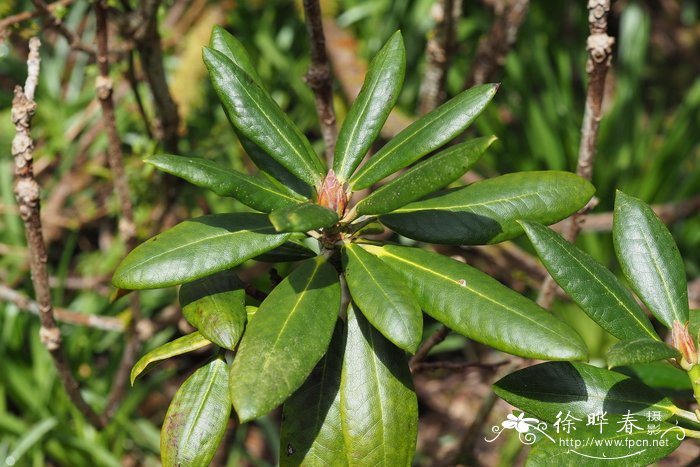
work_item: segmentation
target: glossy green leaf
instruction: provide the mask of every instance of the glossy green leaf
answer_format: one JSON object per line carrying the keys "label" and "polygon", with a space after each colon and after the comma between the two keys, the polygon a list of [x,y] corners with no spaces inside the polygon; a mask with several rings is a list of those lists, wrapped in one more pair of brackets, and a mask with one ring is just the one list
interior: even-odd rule
{"label": "glossy green leaf", "polygon": [[645,338],[638,338],[638,339],[618,341],[608,352],[607,359],[609,368],[624,366],[631,364],[653,362],[673,358],[679,358],[680,354],[678,350],[661,341]]}
{"label": "glossy green leaf", "polygon": [[524,221],[522,224],[539,257],[553,278],[572,299],[597,323],[604,329],[617,338],[624,340],[639,338],[648,338],[659,340],[648,319],[631,294],[609,270],[596,261],[589,255],[568,242],[555,232],[537,223]]}
{"label": "glossy green leaf", "polygon": [[154,364],[166,359],[196,350],[211,344],[212,342],[207,339],[199,332],[195,331],[193,333],[183,336],[156,348],[152,350],[140,358],[134,365],[131,371],[130,380],[132,385],[138,376]]}
{"label": "glossy green leaf", "polygon": [[293,262],[311,258],[318,255],[317,253],[303,245],[294,241],[288,241],[278,247],[253,258],[254,260],[258,261],[271,263],[282,262]]}
{"label": "glossy green leaf", "polygon": [[350,306],[348,310],[347,337],[343,363],[340,393],[341,424],[345,442],[348,464],[352,466],[380,465],[385,466],[410,466],[413,458],[416,442],[418,418],[417,402],[405,354],[387,340],[366,321],[364,317]]}
{"label": "glossy green leaf", "polygon": [[274,211],[269,216],[270,221],[278,232],[304,232],[331,226],[338,222],[339,218],[336,212],[323,206],[311,203],[302,204],[291,206]]}
{"label": "glossy green leaf", "polygon": [[639,363],[623,367],[616,368],[615,371],[633,377],[648,386],[664,392],[665,394],[669,392],[676,392],[682,397],[686,397],[688,393],[692,388],[690,380],[687,373],[681,369],[665,361],[663,362]]}
{"label": "glossy green leaf", "polygon": [[290,235],[276,233],[265,214],[247,213],[233,213],[203,216],[185,221],[145,242],[133,250],[120,264],[114,274],[112,281],[115,286],[125,289],[145,289],[166,287],[194,280],[232,267],[283,244]]}
{"label": "glossy green leaf", "polygon": [[392,211],[446,186],[459,178],[473,166],[496,138],[491,136],[471,140],[465,143],[456,145],[435,155],[420,163],[394,180],[376,190],[357,204],[357,213],[364,215],[371,215],[384,214]]}
{"label": "glossy green leaf", "polygon": [[227,427],[231,409],[231,404],[228,392],[228,369],[226,363],[219,359],[215,359],[192,374],[177,391],[166,413],[161,433],[161,459],[164,467],[173,467],[186,466],[191,467],[208,466],[214,456]]}
{"label": "glossy green leaf", "polygon": [[212,30],[210,38],[209,46],[213,49],[223,54],[237,66],[243,70],[260,88],[264,89],[263,83],[254,66],[250,57],[242,43],[222,27],[215,24]]}
{"label": "glossy green leaf", "polygon": [[243,333],[246,324],[245,297],[244,285],[232,271],[225,271],[185,284],[179,289],[179,299],[184,318],[210,341],[223,348],[234,350]]}
{"label": "glossy green leaf", "polygon": [[[575,423],[575,429],[568,433],[562,429],[558,434],[551,427],[547,432],[552,439],[544,437],[533,446],[528,456],[526,467],[559,467],[582,466],[598,467],[602,466],[617,467],[645,467],[665,457],[679,446],[684,436],[680,428],[669,423],[649,422],[645,416],[634,417],[626,422],[621,416],[606,415],[602,427],[594,425],[586,426],[587,418]],[[625,426],[629,426],[630,433],[626,432]],[[654,425],[653,429],[649,430],[649,425]]]}
{"label": "glossy green leaf", "polygon": [[406,59],[402,35],[398,30],[391,37],[370,63],[363,86],[348,113],[339,132],[335,152],[333,169],[338,179],[343,182],[351,176],[377,137],[391,110],[397,101],[404,79]]}
{"label": "glossy green leaf", "polygon": [[203,57],[216,91],[230,120],[238,130],[296,176],[310,185],[320,185],[322,175],[326,170],[306,138],[279,107],[269,94],[256,84],[250,76],[222,53],[210,48],[204,48]]}
{"label": "glossy green leaf", "polygon": [[233,197],[248,206],[259,211],[268,212],[287,206],[298,204],[305,199],[299,195],[293,195],[278,188],[264,178],[250,176],[231,170],[226,169],[214,162],[205,159],[172,155],[155,155],[145,160],[145,162],[155,166],[161,170],[184,179],[195,185],[209,189],[218,195]]}
{"label": "glossy green leaf", "polygon": [[327,353],[301,387],[284,403],[280,437],[280,467],[299,466],[338,467],[347,465],[344,452],[344,444],[340,414],[340,391],[341,371],[345,340],[343,326],[338,322]]}
{"label": "glossy green leaf", "polygon": [[356,305],[370,323],[395,345],[408,352],[414,353],[421,341],[423,320],[420,306],[411,292],[406,289],[404,280],[386,264],[356,244],[346,244],[342,250],[345,275],[350,293]]}
{"label": "glossy green leaf", "polygon": [[494,390],[498,396],[520,409],[548,422],[556,421],[557,413],[570,411],[573,416],[585,419],[588,414],[603,412],[610,414],[625,414],[630,413],[642,415],[649,411],[659,411],[662,420],[666,420],[677,412],[670,400],[642,383],[619,373],[585,364],[568,362],[547,362],[511,373],[494,384]]}
{"label": "glossy green leaf", "polygon": [[354,191],[367,188],[387,176],[409,165],[429,153],[439,148],[462,132],[481,112],[495,95],[498,85],[494,84],[486,84],[464,91],[413,123],[397,135],[377,152],[374,156],[350,178],[349,183]]}
{"label": "glossy green leaf", "polygon": [[669,329],[674,321],[687,322],[689,313],[687,283],[684,264],[676,244],[667,228],[650,207],[640,200],[618,191],[616,195],[613,226],[613,237],[615,250],[624,274],[633,290],[659,321]]}
{"label": "glossy green leaf", "polygon": [[240,344],[238,353],[231,368],[230,389],[233,404],[242,422],[249,421],[265,414],[283,402],[299,388],[326,351],[338,314],[340,303],[340,288],[337,271],[320,256],[304,262],[277,286],[262,303],[249,323]]}
{"label": "glossy green leaf", "polygon": [[520,295],[484,273],[463,263],[435,253],[411,247],[386,246],[382,247],[367,247],[368,251],[378,256],[402,276],[423,310],[455,331],[477,341],[509,353],[530,358],[557,360],[587,359],[587,349],[580,336],[569,326],[528,299]]}
{"label": "glossy green leaf", "polygon": [[537,171],[508,174],[481,181],[463,188],[454,189],[407,205],[379,219],[383,224],[404,236],[421,241],[443,244],[467,244],[472,245],[496,243],[522,235],[522,227],[516,222],[521,219],[533,220],[544,224],[551,224],[567,217],[584,206],[593,195],[594,189],[590,183],[572,173],[553,171]]}

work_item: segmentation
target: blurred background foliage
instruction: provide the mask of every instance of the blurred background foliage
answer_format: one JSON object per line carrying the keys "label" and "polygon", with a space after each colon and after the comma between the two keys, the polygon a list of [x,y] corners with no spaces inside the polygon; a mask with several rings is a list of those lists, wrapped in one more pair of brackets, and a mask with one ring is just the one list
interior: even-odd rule
{"label": "blurred background foliage", "polygon": [[[32,297],[24,233],[13,196],[10,107],[13,85],[25,82],[26,39],[35,34],[42,38],[42,68],[33,130],[37,176],[42,186],[44,230],[55,307],[129,322],[131,314],[124,300],[110,304],[109,276],[126,251],[116,232],[119,214],[105,157],[107,141],[94,91],[97,69],[87,54],[74,50],[38,16],[7,28],[0,43],[0,285]],[[614,0],[608,32],[616,38],[614,59],[608,82],[593,179],[599,201],[592,214],[610,212],[616,188],[651,203],[680,203],[697,198],[700,188],[700,6],[696,0]],[[103,431],[94,430],[70,404],[56,376],[50,357],[38,339],[38,317],[22,311],[22,302],[0,299],[0,464],[33,466],[158,465],[160,423],[172,395],[203,354],[182,357],[165,364],[128,390],[113,422]],[[168,0],[158,11],[169,85],[182,119],[178,152],[224,161],[240,170],[254,170],[230,128],[201,63],[201,51],[214,24],[223,25],[243,42],[276,100],[322,152],[313,96],[303,78],[309,65],[307,36],[299,1],[242,1]],[[477,121],[472,132],[500,137],[474,172],[485,176],[523,170],[548,169],[575,170],[586,86],[587,2],[532,1],[513,48],[493,79],[503,83],[493,103]],[[163,202],[168,180],[142,164],[142,158],[162,149],[151,92],[131,54],[123,51],[112,65],[119,132],[122,138],[140,240],[184,218],[214,212],[248,209],[237,203],[180,183],[171,202]],[[422,418],[417,465],[440,465],[440,459],[487,465],[510,465],[522,456],[520,443],[507,440],[498,450],[476,443],[483,435],[466,434],[494,375],[474,373],[416,375]],[[415,115],[425,63],[425,46],[434,29],[434,0],[323,0],[320,7],[330,21],[353,37],[348,46],[362,61],[370,58],[396,28],[403,31],[407,52],[407,75],[398,106],[405,116]],[[104,407],[124,345],[122,333],[62,323],[64,347],[87,400],[98,409]],[[462,90],[480,39],[489,32],[499,0],[465,2],[456,27],[456,44],[446,86],[449,97]],[[278,448],[277,412],[257,422],[230,430],[214,465],[273,465]],[[141,293],[144,314],[149,321],[143,352],[188,331],[177,309],[174,289]],[[693,209],[669,226],[678,243],[691,281],[700,274],[700,220]],[[87,44],[94,42],[95,24],[89,1],[76,0],[56,9],[55,14]],[[598,360],[613,341],[566,300],[559,300],[555,311],[578,327]],[[609,232],[585,231],[578,244],[615,271]],[[487,351],[454,334],[433,350],[443,358],[471,358]],[[669,367],[632,369],[643,378],[660,378],[668,392],[684,398],[686,386]],[[30,0],[0,1],[0,19],[35,9]],[[340,121],[349,106],[340,86],[336,86],[336,111]],[[116,9],[135,8],[136,1],[111,1]],[[266,290],[266,273],[255,285]],[[124,46],[113,31],[115,47]],[[520,288],[535,298],[536,289]],[[135,86],[127,79],[133,70]]]}

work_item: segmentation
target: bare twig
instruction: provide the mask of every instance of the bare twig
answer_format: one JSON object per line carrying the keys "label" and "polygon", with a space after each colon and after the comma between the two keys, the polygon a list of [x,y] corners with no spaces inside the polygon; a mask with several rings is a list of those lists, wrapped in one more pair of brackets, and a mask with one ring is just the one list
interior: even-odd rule
{"label": "bare twig", "polygon": [[461,362],[440,361],[436,362],[427,362],[417,363],[412,366],[412,372],[417,373],[429,371],[444,370],[461,370],[471,368],[485,369],[486,370],[495,371],[500,366],[507,364],[509,361],[502,361],[494,363],[470,362]]}
{"label": "bare twig", "polygon": [[426,340],[420,347],[414,356],[410,359],[409,366],[413,369],[425,359],[429,353],[431,349],[446,338],[450,330],[446,326],[442,325],[439,329]]}
{"label": "bare twig", "polygon": [[465,82],[465,89],[492,80],[496,71],[503,63],[506,57],[516,40],[518,31],[526,15],[529,5],[529,0],[502,0],[496,4],[495,17],[488,35],[480,41],[473,61],[471,70]]}
{"label": "bare twig", "polygon": [[[106,316],[92,315],[64,309],[56,308],[54,314],[56,320],[69,324],[88,327],[107,331],[124,332],[124,325],[123,321],[117,318]],[[29,312],[35,315],[39,316],[40,312],[40,308],[39,304],[28,297],[10,288],[0,284],[0,300],[15,304],[21,310]]]}
{"label": "bare twig", "polygon": [[445,100],[445,86],[447,73],[454,50],[455,32],[455,25],[461,13],[462,7],[462,0],[439,0],[433,7],[432,14],[436,22],[433,32],[426,45],[426,68],[420,89],[418,113],[422,115],[428,113]]}
{"label": "bare twig", "polygon": [[67,40],[71,48],[82,51],[94,57],[96,53],[94,48],[82,42],[80,36],[68,28],[62,20],[53,14],[53,9],[42,0],[32,0],[38,12],[48,20],[47,26],[57,32]]}
{"label": "bare twig", "polygon": [[[605,81],[612,57],[612,46],[615,39],[607,35],[607,18],[610,7],[610,0],[588,0],[590,34],[587,40],[587,48],[589,55],[587,63],[588,85],[582,126],[577,168],[577,174],[587,180],[591,180],[596,148],[597,133],[602,115],[602,103],[605,91]],[[575,214],[567,220],[562,235],[570,242],[574,242],[577,237],[586,214],[586,210]],[[545,308],[551,307],[555,291],[557,287],[552,278],[548,276],[543,285],[538,298],[538,303]]]}
{"label": "bare twig", "polygon": [[[36,10],[34,11],[26,11],[13,15],[7,17],[0,20],[0,37],[4,36],[2,31],[14,25],[45,14],[45,11]],[[59,0],[47,5],[47,9],[52,14],[57,7],[64,7],[72,4],[75,0]]]}
{"label": "bare twig", "polygon": [[331,166],[337,137],[336,117],[333,105],[332,78],[327,54],[321,13],[318,0],[303,0],[305,19],[310,42],[311,64],[305,78],[307,83],[314,93],[316,106],[320,121],[322,134],[325,146],[325,157],[328,165]]}
{"label": "bare twig", "polygon": [[[121,142],[116,125],[114,102],[112,98],[113,84],[109,74],[107,15],[107,6],[105,0],[100,0],[95,3],[97,50],[97,61],[99,72],[96,82],[96,94],[102,109],[104,125],[107,133],[108,145],[108,160],[112,174],[113,182],[121,210],[119,225],[120,234],[129,251],[136,247],[137,242],[132,205],[125,173]],[[130,295],[130,304],[132,319],[126,332],[127,338],[125,349],[116,374],[113,389],[108,399],[105,414],[110,417],[121,399],[128,380],[129,371],[135,360],[140,346],[139,338],[136,327],[141,320],[141,305],[137,292]]]}
{"label": "bare twig", "polygon": [[19,86],[15,87],[11,113],[16,133],[12,143],[12,153],[15,160],[16,181],[15,192],[20,214],[25,226],[30,255],[31,275],[38,305],[41,324],[40,331],[40,339],[52,356],[59,377],[70,399],[82,414],[96,427],[105,426],[105,420],[86,403],[81,394],[78,385],[71,372],[61,346],[61,334],[55,320],[46,265],[47,257],[46,247],[43,239],[40,212],[40,188],[34,177],[33,164],[33,154],[34,144],[30,133],[31,121],[36,109],[34,96],[37,85],[40,66],[40,57],[39,52],[40,42],[38,38],[32,38],[29,43],[28,74],[24,89]]}

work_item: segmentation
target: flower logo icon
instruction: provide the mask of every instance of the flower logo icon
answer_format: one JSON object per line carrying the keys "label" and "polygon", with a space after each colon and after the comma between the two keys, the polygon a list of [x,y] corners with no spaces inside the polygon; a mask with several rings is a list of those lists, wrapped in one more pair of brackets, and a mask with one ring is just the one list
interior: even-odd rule
{"label": "flower logo icon", "polygon": [[512,413],[507,415],[506,420],[502,422],[503,428],[508,429],[514,429],[520,433],[527,433],[533,425],[537,424],[540,420],[533,418],[525,418],[525,413],[521,412],[517,417]]}

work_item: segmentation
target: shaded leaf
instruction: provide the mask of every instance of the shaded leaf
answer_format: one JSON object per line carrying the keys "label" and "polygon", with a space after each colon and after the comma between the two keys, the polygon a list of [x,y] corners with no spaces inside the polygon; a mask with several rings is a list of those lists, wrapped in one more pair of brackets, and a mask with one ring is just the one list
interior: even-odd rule
{"label": "shaded leaf", "polygon": [[115,286],[126,289],[144,289],[166,287],[194,280],[230,268],[280,245],[286,241],[290,234],[277,234],[265,215],[253,213],[232,213],[205,216],[185,221],[145,242],[133,250],[120,264],[114,274],[112,281]]}
{"label": "shaded leaf", "polygon": [[335,149],[333,169],[338,179],[343,183],[353,173],[377,137],[389,114],[397,100],[404,80],[406,58],[401,32],[397,31],[390,38],[370,63],[363,86],[348,113],[339,132]]}
{"label": "shaded leaf", "polygon": [[353,244],[346,244],[342,250],[344,270],[349,290],[357,307],[372,325],[376,328],[388,339],[400,348],[414,354],[421,341],[423,320],[421,309],[415,298],[410,291],[406,289],[404,280],[388,266],[380,260],[357,245]]}
{"label": "shaded leaf", "polygon": [[161,170],[184,179],[197,186],[209,189],[218,195],[232,197],[244,204],[259,211],[266,212],[303,202],[304,198],[298,195],[292,195],[288,192],[280,189],[265,179],[251,176],[223,168],[214,162],[205,159],[172,155],[155,155],[145,160],[145,162],[154,166]]}
{"label": "shaded leaf", "polygon": [[555,232],[537,223],[523,221],[522,224],[539,257],[553,278],[572,299],[597,323],[604,329],[617,338],[624,340],[639,338],[648,338],[659,340],[648,319],[631,294],[610,271],[584,252],[568,242]]}
{"label": "shaded leaf", "polygon": [[608,352],[607,359],[608,367],[611,368],[638,363],[654,362],[671,358],[680,358],[680,354],[678,350],[661,341],[645,338],[638,338],[638,339],[618,341]]}
{"label": "shaded leaf", "polygon": [[385,214],[444,187],[459,178],[472,167],[496,138],[492,136],[472,140],[468,142],[456,145],[418,164],[405,173],[373,192],[357,204],[357,213],[365,215]]}
{"label": "shaded leaf", "polygon": [[196,331],[176,339],[152,350],[140,358],[134,365],[131,370],[130,379],[132,385],[138,376],[145,371],[152,365],[161,361],[172,357],[190,352],[211,344],[211,341],[207,340],[200,332]]}
{"label": "shaded leaf", "polygon": [[629,411],[634,414],[643,415],[648,411],[659,411],[663,421],[672,416],[677,410],[670,400],[642,383],[619,373],[585,364],[569,362],[547,362],[511,373],[494,384],[494,390],[498,396],[515,406],[548,422],[555,421],[558,413],[570,411],[573,416],[585,419],[588,414],[603,412],[610,414],[625,414]]}
{"label": "shaded leaf", "polygon": [[294,241],[288,241],[278,247],[253,258],[254,260],[258,261],[271,263],[282,262],[293,262],[311,258],[317,255],[317,253],[303,245]]}
{"label": "shaded leaf", "polygon": [[477,341],[506,352],[525,357],[556,360],[583,359],[587,358],[587,349],[580,336],[570,327],[528,299],[520,295],[484,273],[465,264],[438,254],[410,247],[387,246],[383,247],[367,247],[368,251],[378,256],[402,276],[425,312],[457,332]]}
{"label": "shaded leaf", "polygon": [[403,130],[385,145],[363,166],[350,178],[349,182],[354,192],[369,187],[380,180],[402,168],[406,167],[427,154],[439,148],[462,132],[481,112],[492,99],[498,87],[496,84],[486,84],[466,90],[419,119]]}
{"label": "shaded leaf", "polygon": [[348,309],[347,338],[342,370],[340,407],[342,428],[345,442],[348,465],[358,465],[411,466],[416,443],[418,416],[417,402],[405,354],[387,340],[366,321],[351,305]]}
{"label": "shaded leaf", "polygon": [[331,226],[337,223],[339,219],[336,212],[326,207],[311,203],[306,203],[287,207],[272,212],[269,216],[270,221],[278,232],[303,232]]}
{"label": "shaded leaf", "polygon": [[228,369],[226,363],[219,359],[215,359],[192,374],[177,391],[169,407],[164,420],[161,435],[161,459],[164,467],[198,466],[207,467],[214,456],[228,424],[231,408],[228,392]]}
{"label": "shaded leaf", "polygon": [[262,303],[247,327],[231,369],[230,385],[231,399],[241,421],[246,422],[265,414],[283,402],[302,384],[326,351],[336,321],[340,303],[340,288],[337,271],[320,256],[304,262],[277,286]]}
{"label": "shaded leaf", "polygon": [[510,239],[522,234],[522,228],[516,221],[523,219],[549,224],[562,220],[583,207],[595,192],[593,186],[584,179],[568,172],[548,171],[536,171],[503,175],[478,182],[463,188],[454,189],[407,205],[381,217],[381,222],[401,235],[417,240],[442,244],[491,244]]}
{"label": "shaded leaf", "polygon": [[203,58],[216,91],[232,124],[242,133],[293,174],[310,185],[320,185],[321,176],[326,170],[306,138],[279,107],[269,94],[259,87],[249,75],[222,53],[210,48],[204,48]]}
{"label": "shaded leaf", "polygon": [[347,465],[344,452],[344,443],[340,415],[340,382],[345,340],[344,331],[340,321],[338,322],[327,352],[301,387],[284,403],[280,437],[280,466],[343,466]]}
{"label": "shaded leaf", "polygon": [[664,326],[671,328],[674,320],[684,324],[688,319],[689,312],[687,283],[684,264],[676,244],[667,228],[650,207],[640,200],[617,191],[614,210],[613,237],[615,250],[624,274],[635,293]]}
{"label": "shaded leaf", "polygon": [[234,350],[243,333],[246,324],[245,297],[244,285],[232,271],[225,271],[185,284],[179,289],[179,299],[184,318],[210,341],[223,348]]}

